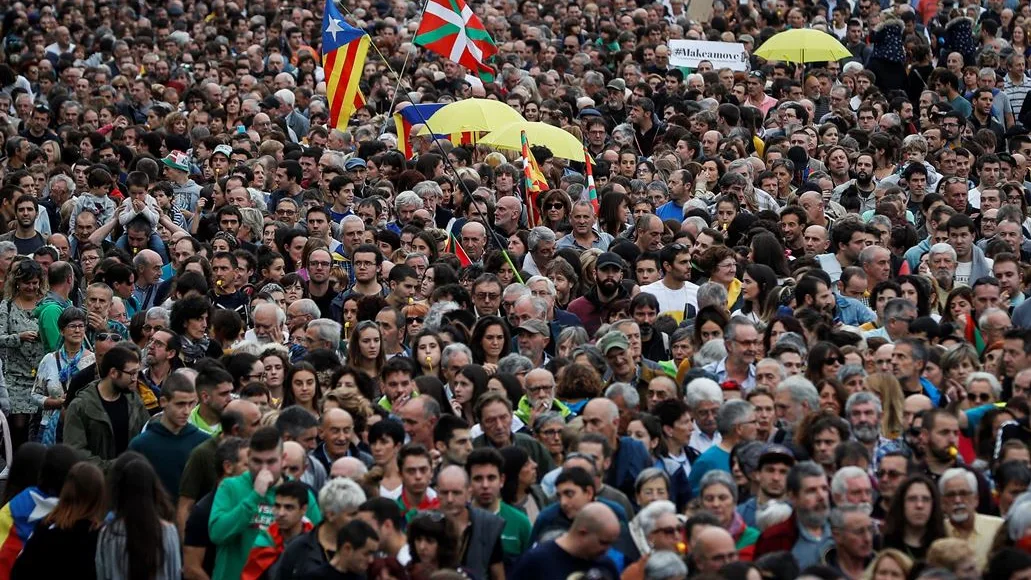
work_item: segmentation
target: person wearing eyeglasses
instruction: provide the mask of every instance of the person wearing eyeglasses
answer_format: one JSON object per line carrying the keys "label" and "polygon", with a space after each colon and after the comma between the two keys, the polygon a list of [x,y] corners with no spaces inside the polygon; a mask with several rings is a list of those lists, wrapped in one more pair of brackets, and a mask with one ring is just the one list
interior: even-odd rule
{"label": "person wearing eyeglasses", "polygon": [[115,346],[105,356],[99,367],[101,381],[79,392],[65,412],[63,440],[65,444],[76,450],[89,461],[107,469],[116,458],[127,450],[131,440],[142,431],[150,416],[137,390],[137,383],[141,365],[139,355],[131,348],[124,346]]}

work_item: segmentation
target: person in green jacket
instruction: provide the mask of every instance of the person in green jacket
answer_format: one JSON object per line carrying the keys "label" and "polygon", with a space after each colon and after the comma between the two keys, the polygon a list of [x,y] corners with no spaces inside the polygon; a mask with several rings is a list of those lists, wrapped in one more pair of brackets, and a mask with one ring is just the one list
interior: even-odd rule
{"label": "person in green jacket", "polygon": [[[283,449],[280,434],[274,427],[262,427],[251,436],[247,473],[223,480],[216,491],[209,521],[209,536],[216,549],[216,557],[212,580],[239,580],[256,538],[274,522],[275,488],[286,480],[282,472]],[[313,525],[318,525],[322,520],[316,496],[310,492],[306,516]]]}
{"label": "person in green jacket", "polygon": [[50,265],[47,276],[50,290],[36,308],[33,313],[39,324],[39,338],[45,347],[45,352],[55,352],[60,345],[61,335],[57,323],[59,316],[64,310],[73,305],[69,297],[74,285],[74,272],[70,263],[58,261]]}

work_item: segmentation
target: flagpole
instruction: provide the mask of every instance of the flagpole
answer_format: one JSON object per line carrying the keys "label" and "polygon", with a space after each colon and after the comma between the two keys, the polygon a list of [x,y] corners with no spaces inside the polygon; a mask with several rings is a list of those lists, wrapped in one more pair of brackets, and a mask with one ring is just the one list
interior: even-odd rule
{"label": "flagpole", "polygon": [[386,112],[387,117],[381,130],[380,136],[386,133],[389,125],[392,120],[392,116],[394,113],[394,107],[396,103],[397,94],[400,90],[404,72],[411,53],[411,51],[406,51],[405,58],[401,69],[401,73],[398,77],[398,81],[394,91],[390,105]]}

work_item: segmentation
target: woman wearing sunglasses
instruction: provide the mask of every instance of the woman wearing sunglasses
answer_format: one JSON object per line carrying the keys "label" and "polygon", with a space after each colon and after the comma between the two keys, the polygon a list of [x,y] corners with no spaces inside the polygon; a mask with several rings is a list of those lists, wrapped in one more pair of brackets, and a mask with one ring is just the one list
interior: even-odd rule
{"label": "woman wearing sunglasses", "polygon": [[31,396],[37,366],[47,351],[39,337],[39,325],[34,311],[44,295],[44,274],[41,266],[30,259],[24,258],[12,265],[8,273],[4,289],[4,298],[0,305],[0,352],[2,352],[3,372],[9,396],[9,408],[4,409],[8,414],[14,448],[28,440],[30,418],[39,408]]}
{"label": "woman wearing sunglasses", "polygon": [[817,343],[810,349],[807,360],[806,378],[815,384],[825,379],[836,379],[837,372],[845,363],[844,356],[839,347],[829,342],[822,341]]}

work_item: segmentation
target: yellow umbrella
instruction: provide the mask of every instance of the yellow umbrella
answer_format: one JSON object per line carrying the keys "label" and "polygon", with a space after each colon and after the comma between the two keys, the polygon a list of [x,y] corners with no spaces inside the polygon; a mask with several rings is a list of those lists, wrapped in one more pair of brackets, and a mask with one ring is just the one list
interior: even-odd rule
{"label": "yellow umbrella", "polygon": [[479,140],[479,143],[503,149],[522,151],[521,132],[525,130],[528,143],[532,146],[546,146],[557,157],[580,162],[584,162],[584,150],[583,145],[575,136],[560,128],[546,123],[521,121],[509,124],[495,130]]}
{"label": "yellow umbrella", "polygon": [[441,108],[428,119],[425,126],[417,133],[418,137],[433,134],[449,134],[467,132],[489,132],[507,124],[526,120],[514,109],[505,103],[489,99],[465,99],[447,105]]}
{"label": "yellow umbrella", "polygon": [[797,63],[831,61],[852,57],[852,53],[831,35],[814,29],[793,29],[775,35],[765,42],[754,52],[755,56],[771,61],[793,62]]}

